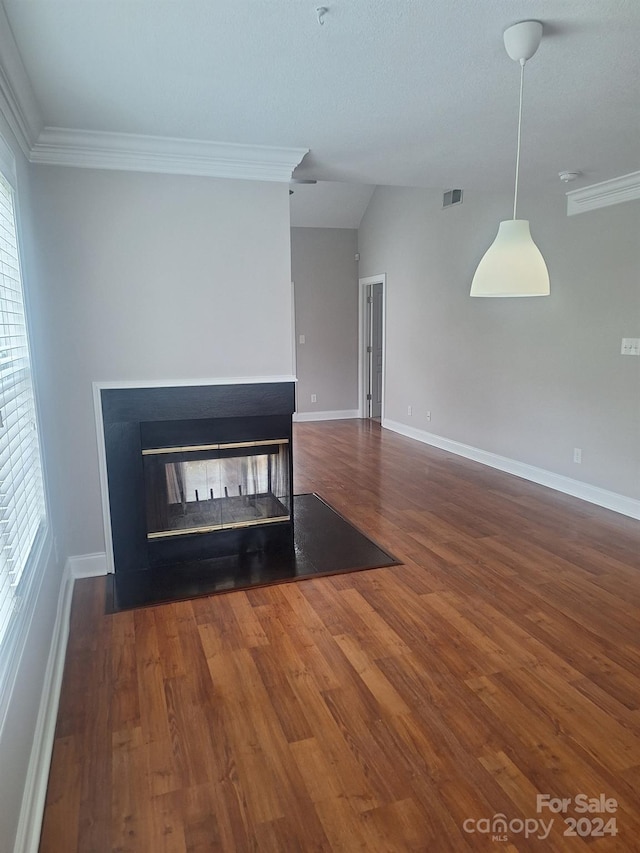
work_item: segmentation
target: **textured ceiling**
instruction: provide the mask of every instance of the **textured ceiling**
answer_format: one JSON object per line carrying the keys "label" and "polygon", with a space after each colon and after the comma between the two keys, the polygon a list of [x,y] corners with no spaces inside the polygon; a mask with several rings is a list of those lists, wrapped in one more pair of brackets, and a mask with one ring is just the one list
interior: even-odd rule
{"label": "textured ceiling", "polygon": [[521,181],[524,187],[557,186],[559,169],[583,170],[586,184],[638,170],[640,158],[640,1],[630,0],[329,0],[324,27],[317,23],[314,0],[217,0],[213,2],[116,0],[4,0],[11,26],[47,125],[253,144],[308,147],[310,152],[297,173],[329,181],[506,190],[511,187],[517,115],[518,66],[506,56],[501,38],[505,26],[533,16],[545,24],[545,36],[537,55],[527,64]]}

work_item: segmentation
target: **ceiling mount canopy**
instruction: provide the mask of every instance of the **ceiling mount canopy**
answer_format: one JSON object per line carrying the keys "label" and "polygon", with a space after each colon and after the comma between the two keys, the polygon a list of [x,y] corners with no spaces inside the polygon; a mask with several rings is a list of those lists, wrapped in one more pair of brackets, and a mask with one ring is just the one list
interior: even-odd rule
{"label": "ceiling mount canopy", "polygon": [[503,36],[505,48],[510,58],[522,64],[534,56],[541,42],[543,31],[543,25],[538,21],[524,21],[513,25],[505,30]]}
{"label": "ceiling mount canopy", "polygon": [[510,58],[519,63],[521,67],[513,215],[512,219],[501,222],[495,239],[481,260],[473,278],[470,295],[474,297],[527,297],[549,295],[550,289],[548,271],[543,257],[531,236],[528,220],[517,220],[517,204],[520,158],[524,71],[525,64],[537,51],[542,37],[543,27],[539,21],[523,21],[508,28],[504,33],[505,48]]}

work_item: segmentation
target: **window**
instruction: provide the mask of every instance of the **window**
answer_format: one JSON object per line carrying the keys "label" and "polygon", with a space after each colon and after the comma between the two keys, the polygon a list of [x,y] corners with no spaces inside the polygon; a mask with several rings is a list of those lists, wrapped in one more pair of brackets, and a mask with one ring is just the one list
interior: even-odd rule
{"label": "window", "polygon": [[37,543],[45,528],[45,507],[39,443],[18,247],[14,192],[10,181],[14,176],[6,166],[8,160],[6,147],[0,138],[0,427],[0,648],[5,646],[12,631],[25,587],[28,583],[33,554]]}

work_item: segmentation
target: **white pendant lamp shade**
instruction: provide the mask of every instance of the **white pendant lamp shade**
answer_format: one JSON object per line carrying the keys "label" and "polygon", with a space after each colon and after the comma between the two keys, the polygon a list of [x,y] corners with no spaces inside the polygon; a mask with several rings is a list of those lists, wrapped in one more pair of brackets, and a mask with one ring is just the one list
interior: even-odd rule
{"label": "white pendant lamp shade", "polygon": [[549,275],[543,256],[531,237],[528,221],[515,219],[501,222],[495,239],[481,260],[473,278],[470,295],[474,297],[528,297],[550,295]]}
{"label": "white pendant lamp shade", "polygon": [[520,160],[524,76],[524,65],[537,51],[543,32],[543,25],[537,21],[523,21],[507,29],[504,34],[505,47],[509,57],[520,63],[520,88],[513,213],[513,219],[501,222],[495,239],[481,260],[473,278],[470,295],[474,297],[521,297],[546,296],[550,294],[549,274],[542,254],[532,239],[528,220],[517,219],[518,184]]}

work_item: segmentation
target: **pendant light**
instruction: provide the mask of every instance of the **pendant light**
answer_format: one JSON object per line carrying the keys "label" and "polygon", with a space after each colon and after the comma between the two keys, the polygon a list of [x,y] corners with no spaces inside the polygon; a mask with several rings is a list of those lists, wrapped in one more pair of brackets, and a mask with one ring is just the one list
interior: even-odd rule
{"label": "pendant light", "polygon": [[542,254],[532,239],[528,220],[517,219],[517,202],[520,156],[524,72],[525,62],[536,53],[542,37],[542,24],[537,21],[524,21],[509,27],[504,33],[505,48],[511,59],[519,62],[521,69],[513,219],[501,222],[495,239],[481,260],[473,278],[470,295],[474,297],[505,297],[546,296],[550,292],[548,271]]}

